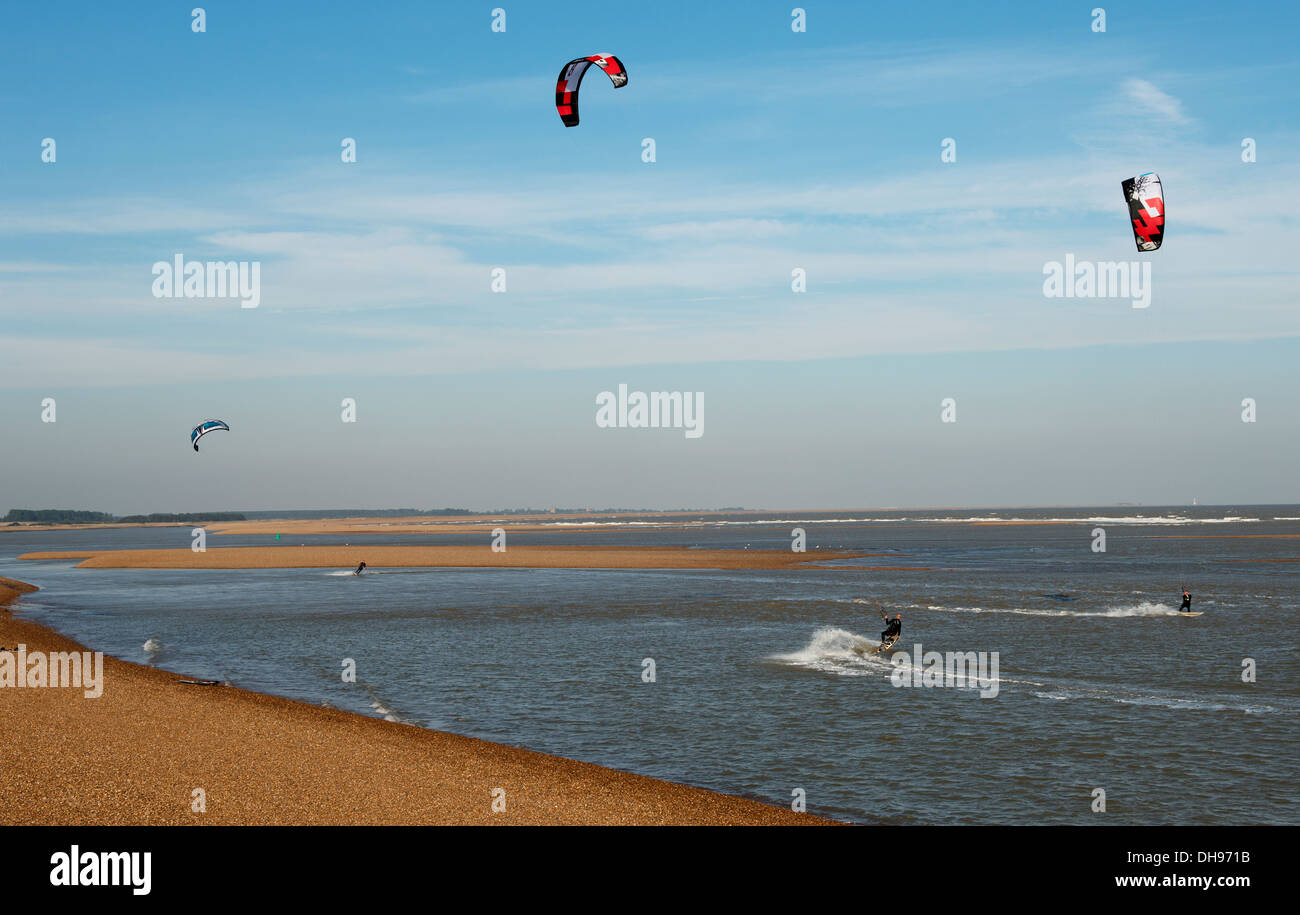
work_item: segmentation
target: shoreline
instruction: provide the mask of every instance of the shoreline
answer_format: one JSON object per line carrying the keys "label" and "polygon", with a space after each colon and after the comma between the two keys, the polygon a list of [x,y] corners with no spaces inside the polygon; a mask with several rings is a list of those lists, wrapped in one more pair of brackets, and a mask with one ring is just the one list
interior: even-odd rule
{"label": "shoreline", "polygon": [[[89,700],[80,688],[0,688],[7,740],[0,742],[0,825],[836,825],[835,821],[740,797],[542,753],[229,686],[187,685],[184,675],[103,656],[103,695]],[[36,587],[0,577],[0,648],[26,645],[28,652],[83,652],[86,648],[43,624],[15,617],[8,604]],[[202,789],[207,811],[193,811],[195,789]],[[505,809],[494,811],[494,792],[504,791]]]}
{"label": "shoreline", "polygon": [[[28,552],[17,558],[28,561],[78,559],[77,568],[152,569],[355,568],[363,559],[371,571],[390,567],[453,568],[668,569],[728,570],[757,569],[771,570],[811,568],[813,563],[874,558],[899,559],[901,554],[814,550],[798,554],[787,550],[693,549],[683,547],[573,546],[520,545],[495,553],[487,543],[480,546],[446,545],[346,545],[215,547],[199,553],[187,548]],[[926,567],[852,565],[839,568],[862,570],[934,571]]]}
{"label": "shoreline", "polygon": [[[294,517],[202,522],[181,521],[33,522],[0,523],[0,533],[125,528],[205,527],[211,533],[250,535],[335,534],[454,534],[468,532],[487,532],[504,525],[514,532],[570,532],[578,530],[598,534],[614,531],[662,529],[678,530],[724,524],[776,523],[766,516],[785,516],[793,523],[821,524],[844,520],[846,516],[864,516],[861,520],[869,523],[878,513],[952,513],[1096,510],[1222,508],[1232,510],[1274,506],[1132,506],[1126,505],[1054,506],[924,506],[864,507],[848,509],[756,509],[677,511],[572,511],[468,512],[464,514],[375,515],[339,513],[310,518]],[[918,526],[944,526],[954,524],[978,526],[1015,526],[1064,525],[1086,522],[1088,518],[941,518],[889,519],[897,523]]]}

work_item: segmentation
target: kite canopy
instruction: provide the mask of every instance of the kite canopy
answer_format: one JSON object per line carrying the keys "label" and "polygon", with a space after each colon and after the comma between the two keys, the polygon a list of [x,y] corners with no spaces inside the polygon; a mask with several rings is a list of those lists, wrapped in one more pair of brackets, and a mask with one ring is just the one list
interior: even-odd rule
{"label": "kite canopy", "polygon": [[1153,251],[1159,249],[1162,243],[1165,221],[1165,205],[1160,177],[1154,173],[1146,173],[1134,178],[1124,180],[1122,184],[1124,195],[1128,203],[1136,243],[1139,251]]}
{"label": "kite canopy", "polygon": [[577,126],[579,122],[578,101],[579,88],[587,71],[594,65],[603,70],[608,76],[616,89],[625,86],[629,80],[626,69],[618,58],[610,54],[597,54],[587,57],[577,58],[564,65],[558,78],[556,90],[556,108],[566,127]]}
{"label": "kite canopy", "polygon": [[195,452],[199,451],[198,441],[205,435],[213,431],[219,430],[230,431],[230,427],[225,422],[218,420],[209,420],[200,424],[193,429],[191,433],[191,441]]}

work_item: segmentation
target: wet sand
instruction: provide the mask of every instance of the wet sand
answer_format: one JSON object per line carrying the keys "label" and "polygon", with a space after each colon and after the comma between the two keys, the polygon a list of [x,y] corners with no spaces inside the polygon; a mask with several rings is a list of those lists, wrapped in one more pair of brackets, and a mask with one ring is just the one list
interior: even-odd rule
{"label": "wet sand", "polygon": [[[180,675],[105,657],[102,696],[88,700],[81,688],[0,688],[0,716],[6,731],[0,750],[0,824],[124,825],[129,824],[402,824],[823,825],[831,822],[779,807],[539,753],[222,686],[185,685]],[[2,608],[6,602],[34,587],[0,578],[0,648],[48,652],[83,651],[75,642]],[[192,810],[195,788],[206,793],[206,813]],[[496,789],[504,790],[505,811],[492,810]]]}
{"label": "wet sand", "polygon": [[36,586],[23,582],[11,579],[0,577],[0,608],[7,606],[12,600],[21,595],[39,590]]}

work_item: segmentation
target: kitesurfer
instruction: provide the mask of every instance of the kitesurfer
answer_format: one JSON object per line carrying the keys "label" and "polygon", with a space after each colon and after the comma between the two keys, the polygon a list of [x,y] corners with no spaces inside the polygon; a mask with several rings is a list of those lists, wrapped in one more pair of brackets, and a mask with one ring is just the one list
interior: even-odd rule
{"label": "kitesurfer", "polygon": [[1191,596],[1188,590],[1184,587],[1182,594],[1182,603],[1179,609],[1180,612],[1191,612]]}
{"label": "kitesurfer", "polygon": [[881,612],[882,620],[886,623],[886,627],[881,634],[881,641],[882,645],[891,644],[901,636],[901,614],[897,614],[893,619],[889,619],[887,615]]}
{"label": "kitesurfer", "polygon": [[366,567],[366,563],[362,560],[357,568],[353,574],[359,576],[364,571]]}

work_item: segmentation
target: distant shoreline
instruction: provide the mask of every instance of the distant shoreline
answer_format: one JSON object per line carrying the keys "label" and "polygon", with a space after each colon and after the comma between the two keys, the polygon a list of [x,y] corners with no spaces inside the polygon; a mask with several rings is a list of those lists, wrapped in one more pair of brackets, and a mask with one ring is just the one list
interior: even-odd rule
{"label": "distant shoreline", "polygon": [[[508,522],[512,530],[551,530],[558,526],[618,529],[625,527],[646,528],[646,521],[660,520],[669,526],[713,523],[738,516],[785,515],[818,523],[818,516],[832,516],[836,521],[851,516],[883,512],[894,513],[908,512],[951,513],[1131,509],[1202,510],[1219,508],[1237,511],[1263,507],[1300,509],[1300,505],[1277,503],[1206,505],[1151,505],[1136,503],[1117,503],[1108,505],[966,506],[865,507],[829,509],[783,508],[669,511],[637,510],[534,512],[482,512],[419,514],[373,514],[343,512],[309,518],[293,517],[294,511],[282,518],[262,517],[239,521],[117,521],[54,523],[28,521],[0,523],[0,533],[10,532],[202,525],[211,532],[251,534],[274,533],[443,533],[482,529]],[[1073,523],[1055,519],[968,519],[965,524],[1050,524]],[[916,519],[910,523],[928,523]]]}

